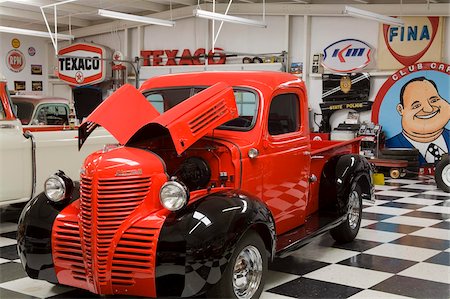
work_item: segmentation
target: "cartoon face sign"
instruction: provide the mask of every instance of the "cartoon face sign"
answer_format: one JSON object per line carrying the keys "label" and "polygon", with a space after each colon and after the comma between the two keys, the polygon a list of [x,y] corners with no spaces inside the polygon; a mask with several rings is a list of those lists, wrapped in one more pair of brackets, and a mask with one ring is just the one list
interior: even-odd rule
{"label": "cartoon face sign", "polygon": [[404,133],[410,138],[418,142],[429,142],[435,139],[438,134],[440,134],[450,118],[450,104],[440,96],[435,82],[424,77],[416,77],[406,83],[402,88],[400,94],[400,102],[397,106],[397,110],[402,118],[401,122]]}
{"label": "cartoon face sign", "polygon": [[417,148],[420,153],[419,160],[421,164],[428,163],[435,163],[443,153],[449,152],[450,146],[450,92],[448,85],[450,78],[450,66],[444,63],[436,62],[424,62],[415,64],[401,69],[388,78],[377,94],[372,110],[372,121],[381,125],[385,134],[387,147],[396,148]]}

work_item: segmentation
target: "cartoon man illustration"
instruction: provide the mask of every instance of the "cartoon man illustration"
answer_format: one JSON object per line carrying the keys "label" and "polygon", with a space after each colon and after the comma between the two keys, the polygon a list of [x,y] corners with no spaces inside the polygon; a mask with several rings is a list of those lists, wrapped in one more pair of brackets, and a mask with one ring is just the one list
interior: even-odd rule
{"label": "cartoon man illustration", "polygon": [[424,77],[417,77],[407,82],[402,88],[400,94],[400,102],[397,106],[397,111],[401,116],[402,132],[385,141],[388,147],[395,148],[417,148],[420,153],[419,161],[421,164],[428,163],[433,163],[440,158],[443,153],[448,153],[450,146],[450,132],[445,127],[450,119],[450,104],[440,96],[435,82]]}

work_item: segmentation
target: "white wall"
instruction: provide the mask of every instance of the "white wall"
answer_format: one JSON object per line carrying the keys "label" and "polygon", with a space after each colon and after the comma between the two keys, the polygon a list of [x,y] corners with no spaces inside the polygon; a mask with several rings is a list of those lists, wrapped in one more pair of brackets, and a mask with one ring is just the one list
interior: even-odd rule
{"label": "white wall", "polygon": [[[266,16],[267,28],[260,28],[228,23],[224,24],[215,46],[220,47],[229,52],[235,52],[253,54],[288,51],[289,55],[289,62],[304,62],[305,41],[307,40],[307,33],[303,16],[290,16],[288,23],[286,16]],[[198,48],[211,48],[211,36],[210,21],[197,18],[178,19],[174,28],[152,25],[142,27],[143,41],[141,41],[137,28],[129,29],[127,35],[122,30],[86,38],[78,41],[94,42],[129,54],[126,58],[131,60],[136,56],[140,56],[140,50],[179,49],[179,55],[184,48],[194,51]],[[311,43],[309,47],[310,52],[309,59],[316,53],[322,53],[324,48],[332,43],[345,38],[353,38],[362,40],[373,47],[372,62],[365,70],[372,72],[376,70],[379,23],[373,21],[343,16],[329,17],[324,17],[315,16],[310,18]],[[320,113],[319,103],[321,102],[322,86],[321,78],[317,76],[307,77],[310,106],[316,113]],[[444,40],[443,62],[450,63],[450,18],[446,17],[444,28]],[[374,100],[375,96],[387,77],[378,75],[371,78],[371,91],[369,100]],[[10,36],[3,33],[0,37],[1,42],[0,53],[3,58],[6,50],[10,48]],[[33,39],[39,52],[46,48],[47,40],[43,39]],[[337,112],[334,117],[333,126],[343,121],[347,112]],[[21,48],[27,58],[27,63],[29,57],[24,47],[28,43],[26,38],[21,38],[24,42]],[[370,120],[370,112],[366,112],[361,115],[362,120]],[[261,16],[241,16],[254,19],[261,20]],[[304,69],[304,76],[310,75],[311,69]],[[48,58],[40,57],[50,61],[53,53],[49,53]],[[236,59],[229,58],[229,62],[241,62]],[[4,61],[0,70],[5,73]],[[216,22],[216,30],[218,29],[220,22]]]}
{"label": "white wall", "polygon": [[[26,81],[26,92],[37,94],[46,94],[48,90],[48,60],[47,51],[49,50],[48,45],[48,39],[7,33],[0,33],[0,71],[6,78],[8,82],[8,89],[14,90],[14,81]],[[25,60],[25,66],[23,70],[17,73],[10,70],[7,66],[6,57],[8,52],[13,49],[11,42],[15,38],[19,39],[21,45],[18,49],[24,54]],[[32,81],[43,81],[43,92],[32,92]],[[31,75],[31,64],[42,65],[42,75]],[[34,47],[36,51],[35,56],[30,56],[28,52],[28,47]]]}

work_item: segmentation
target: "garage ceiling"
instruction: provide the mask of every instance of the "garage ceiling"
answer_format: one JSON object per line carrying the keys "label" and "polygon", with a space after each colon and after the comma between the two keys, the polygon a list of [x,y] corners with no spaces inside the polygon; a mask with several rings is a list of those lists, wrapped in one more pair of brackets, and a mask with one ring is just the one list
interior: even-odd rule
{"label": "garage ceiling", "polygon": [[[164,19],[179,19],[192,16],[192,8],[199,3],[202,8],[211,10],[212,0],[162,0],[79,0],[57,6],[57,14],[58,32],[66,31],[70,28],[79,36],[88,35],[95,31],[88,28],[104,27],[109,24],[113,27],[133,27],[133,23],[113,20],[99,16],[96,11],[100,8],[138,15],[151,16]],[[373,10],[371,11],[390,13],[398,11],[407,13],[413,6],[415,11],[422,11],[426,16],[428,10],[432,12],[439,12],[439,15],[449,15],[450,5],[450,0],[309,0],[266,0],[266,14],[289,14],[332,15],[341,14],[344,5],[350,5]],[[5,26],[46,31],[45,24],[39,7],[60,2],[52,0],[0,0],[0,26]],[[262,15],[262,0],[234,0],[229,14],[247,14]],[[223,12],[229,0],[217,0],[217,12]],[[48,19],[53,26],[53,7],[44,9]],[[392,11],[389,7],[396,8]],[[84,29],[88,29],[84,35]]]}

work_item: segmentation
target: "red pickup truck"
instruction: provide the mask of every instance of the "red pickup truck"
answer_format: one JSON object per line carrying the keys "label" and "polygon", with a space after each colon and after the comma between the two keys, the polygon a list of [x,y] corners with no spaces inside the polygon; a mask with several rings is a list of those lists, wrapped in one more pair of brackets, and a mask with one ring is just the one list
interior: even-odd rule
{"label": "red pickup truck", "polygon": [[363,199],[372,199],[371,168],[366,159],[359,155],[359,139],[343,142],[311,140],[308,124],[308,103],[304,83],[293,75],[274,72],[206,72],[163,76],[147,80],[138,91],[129,85],[122,87],[97,108],[79,128],[79,147],[99,124],[107,129],[122,145],[108,147],[87,157],[82,167],[79,185],[60,172],[47,179],[45,192],[33,199],[24,209],[19,222],[18,247],[21,260],[29,277],[85,289],[97,294],[115,294],[153,297],[166,296],[187,297],[205,293],[208,297],[257,298],[262,292],[269,260],[284,256],[306,244],[314,237],[329,231],[337,242],[348,242],[354,239],[360,227]]}

